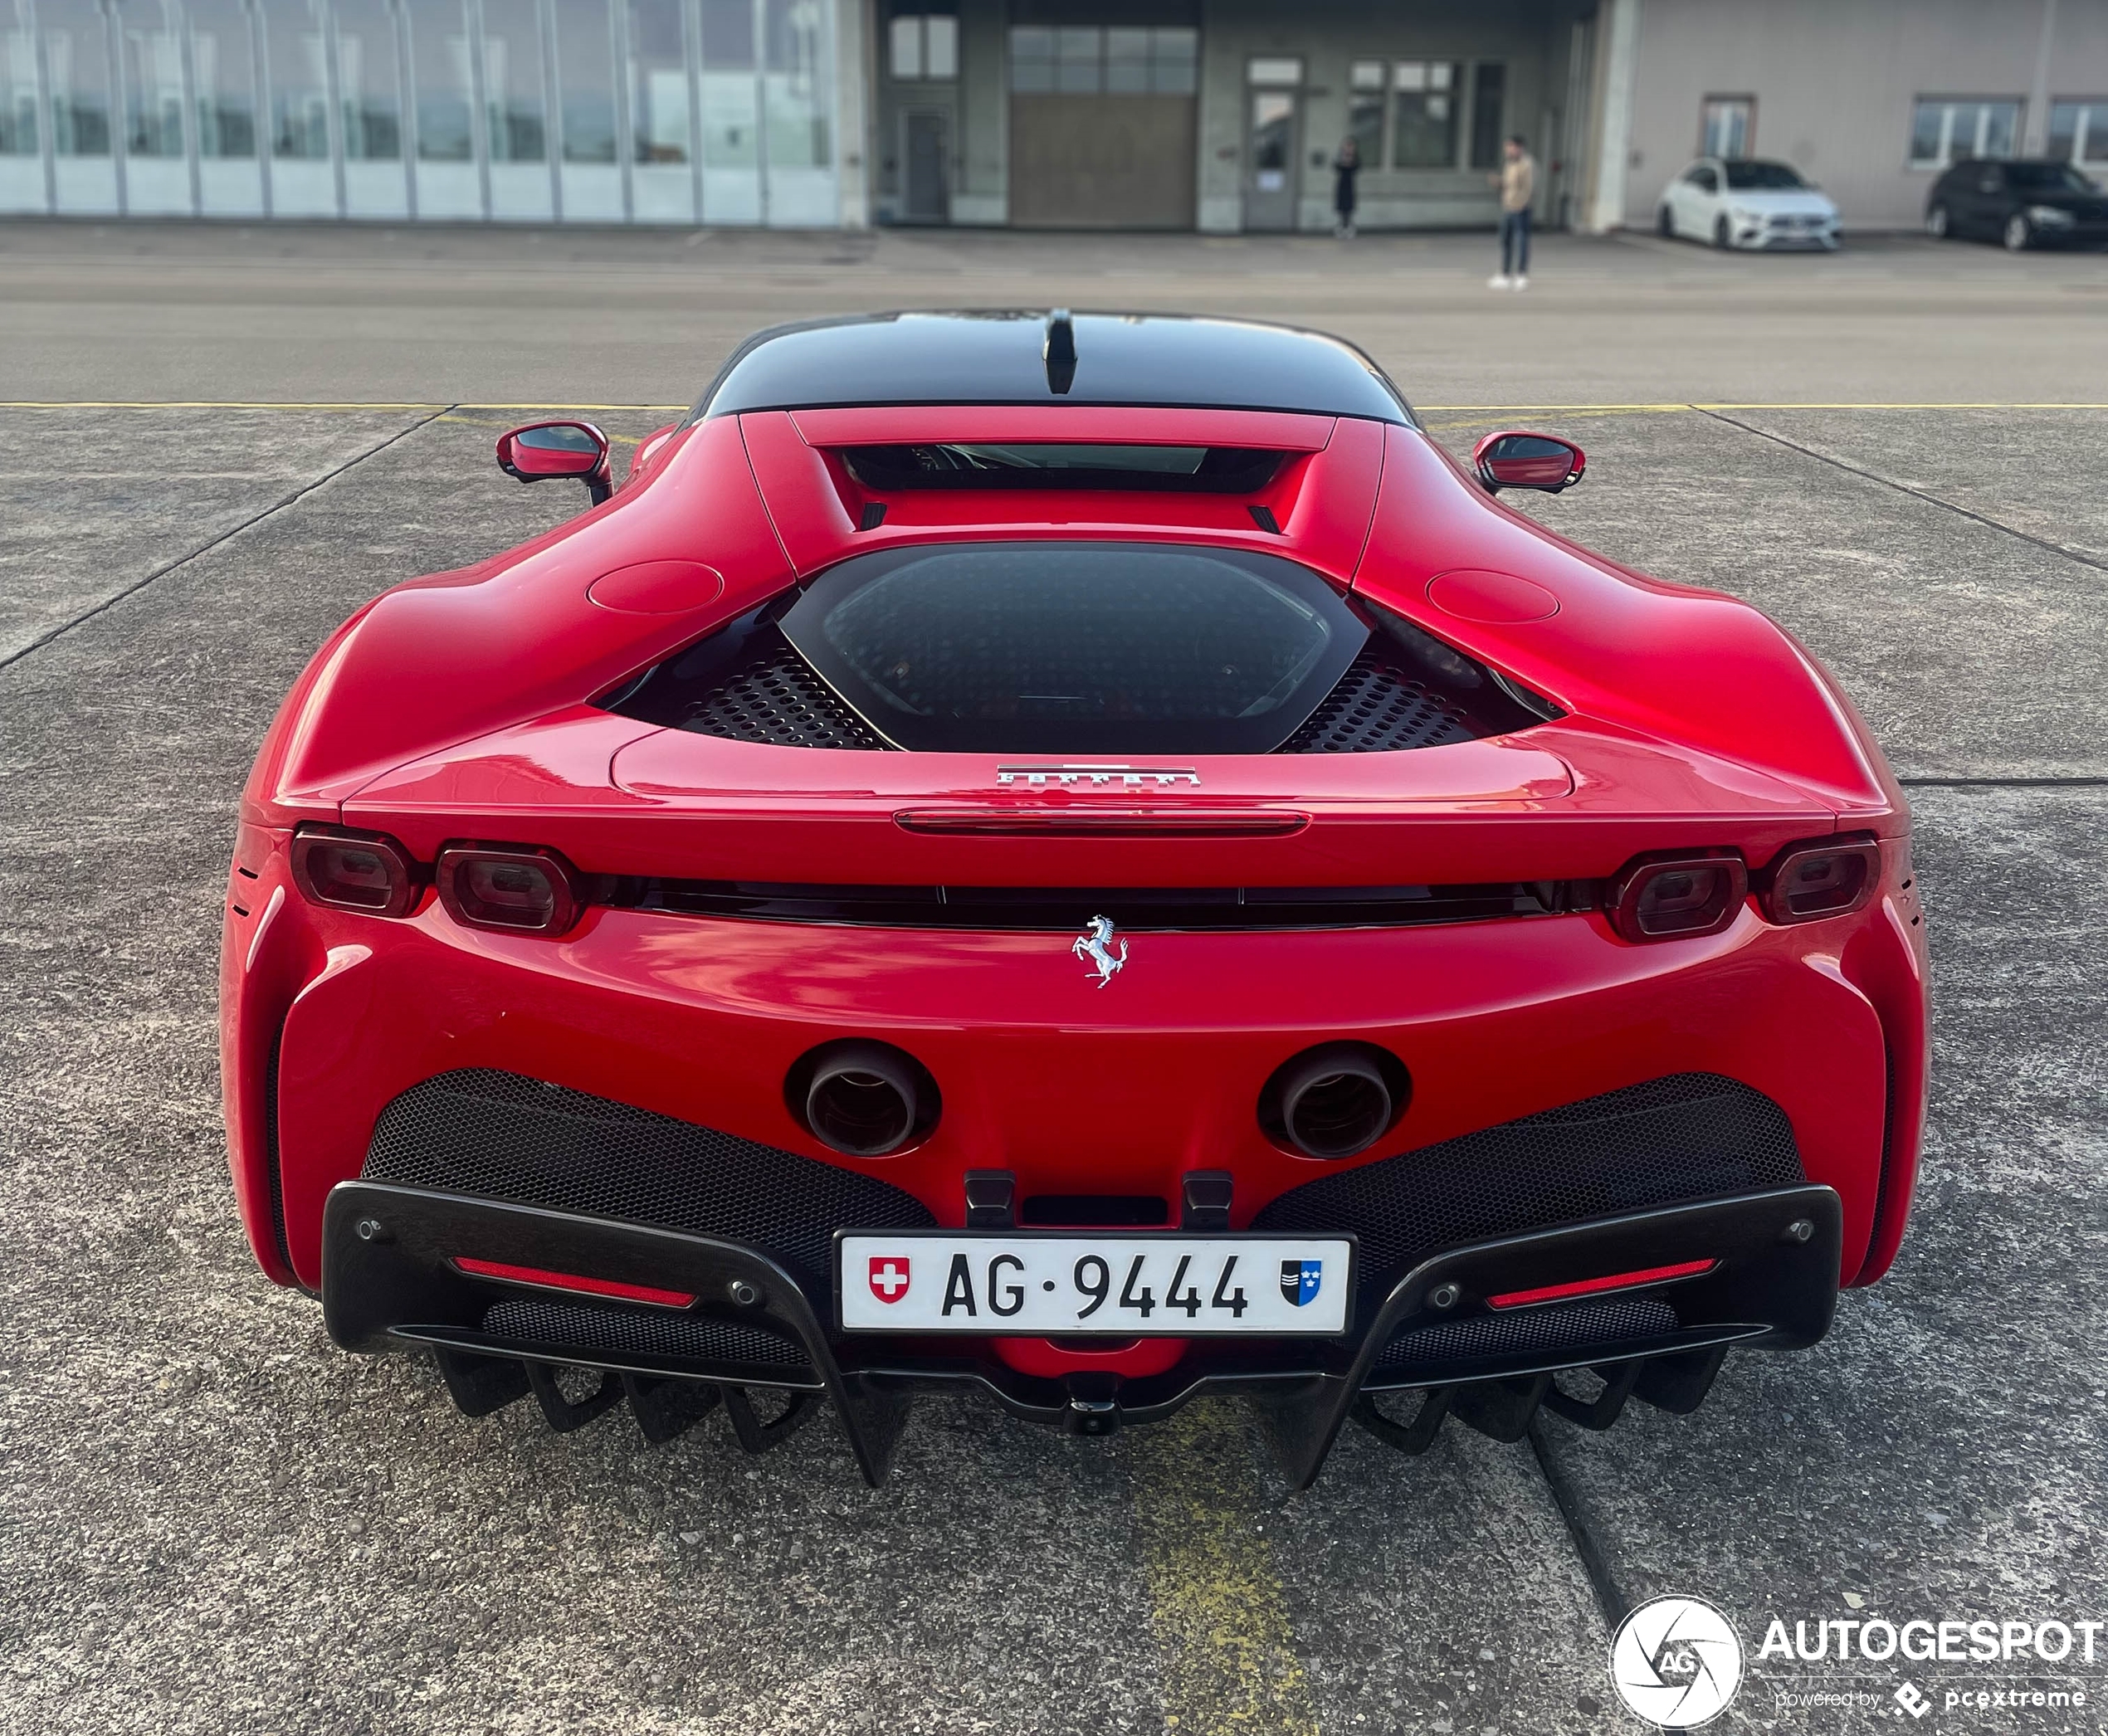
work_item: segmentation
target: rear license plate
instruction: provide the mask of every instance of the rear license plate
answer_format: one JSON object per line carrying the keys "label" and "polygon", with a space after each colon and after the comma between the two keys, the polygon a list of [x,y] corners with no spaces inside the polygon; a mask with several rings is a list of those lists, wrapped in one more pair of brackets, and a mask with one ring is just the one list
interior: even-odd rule
{"label": "rear license plate", "polygon": [[845,1331],[1110,1336],[1337,1335],[1347,1329],[1353,1251],[1352,1239],[1286,1236],[1008,1232],[842,1234],[837,1236],[841,1324]]}

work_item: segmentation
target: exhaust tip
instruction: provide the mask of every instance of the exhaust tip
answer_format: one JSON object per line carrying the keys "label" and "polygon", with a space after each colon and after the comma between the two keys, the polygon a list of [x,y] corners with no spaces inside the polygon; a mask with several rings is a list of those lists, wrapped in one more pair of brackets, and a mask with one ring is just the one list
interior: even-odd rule
{"label": "exhaust tip", "polygon": [[905,1051],[877,1041],[851,1040],[822,1046],[801,1059],[786,1079],[786,1097],[793,1114],[816,1139],[832,1150],[860,1158],[887,1156],[927,1137],[937,1121],[940,1105],[935,1085],[925,1069]]}
{"label": "exhaust tip", "polygon": [[1355,1155],[1374,1144],[1396,1123],[1409,1096],[1409,1080],[1403,1065],[1387,1051],[1368,1043],[1341,1042],[1318,1046],[1290,1059],[1270,1079],[1261,1096],[1260,1122],[1270,1138],[1300,1155],[1318,1159],[1339,1159]]}

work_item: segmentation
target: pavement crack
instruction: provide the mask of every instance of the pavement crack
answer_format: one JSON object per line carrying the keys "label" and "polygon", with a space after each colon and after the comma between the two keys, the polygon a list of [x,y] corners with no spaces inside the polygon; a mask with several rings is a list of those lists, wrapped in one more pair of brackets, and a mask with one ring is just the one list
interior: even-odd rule
{"label": "pavement crack", "polygon": [[1838,459],[1764,428],[1714,410],[1695,405],[1689,407],[1711,418],[1771,441],[1810,458],[1998,531],[2098,572],[2108,573],[2108,563],[1946,500],[1942,497]]}
{"label": "pavement crack", "polygon": [[1615,1578],[1600,1539],[1586,1518],[1579,1492],[1545,1442],[1542,1414],[1530,1421],[1528,1435],[1531,1448],[1566,1526],[1608,1631],[1615,1633],[1630,1612],[1632,1604]]}
{"label": "pavement crack", "polygon": [[17,650],[0,658],[2,671],[207,553],[343,475],[400,441],[461,407],[456,403],[435,407],[427,415],[287,494],[230,528],[50,628]]}

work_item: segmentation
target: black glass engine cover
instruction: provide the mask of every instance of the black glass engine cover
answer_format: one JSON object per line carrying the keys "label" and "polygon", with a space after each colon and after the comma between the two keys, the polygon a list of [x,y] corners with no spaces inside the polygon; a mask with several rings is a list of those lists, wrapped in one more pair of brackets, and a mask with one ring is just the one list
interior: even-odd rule
{"label": "black glass engine cover", "polygon": [[821,575],[779,621],[790,644],[881,738],[907,751],[1037,753],[1264,753],[1293,734],[1347,671],[1370,631],[1320,576],[1282,558],[1239,550],[1115,543],[990,543],[888,549],[851,559]]}

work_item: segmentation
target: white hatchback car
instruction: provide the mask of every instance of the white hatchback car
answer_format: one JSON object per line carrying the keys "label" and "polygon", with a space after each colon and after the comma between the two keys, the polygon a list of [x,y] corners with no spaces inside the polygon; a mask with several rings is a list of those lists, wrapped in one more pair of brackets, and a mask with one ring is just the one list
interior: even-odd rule
{"label": "white hatchback car", "polygon": [[1696,160],[1666,188],[1657,209],[1657,228],[1660,235],[1702,240],[1722,248],[1837,247],[1840,239],[1840,219],[1834,203],[1787,163],[1760,159],[1705,158]]}

